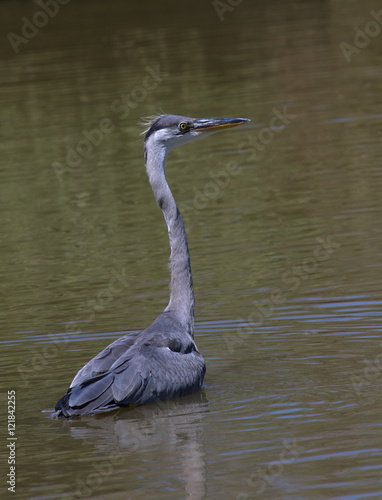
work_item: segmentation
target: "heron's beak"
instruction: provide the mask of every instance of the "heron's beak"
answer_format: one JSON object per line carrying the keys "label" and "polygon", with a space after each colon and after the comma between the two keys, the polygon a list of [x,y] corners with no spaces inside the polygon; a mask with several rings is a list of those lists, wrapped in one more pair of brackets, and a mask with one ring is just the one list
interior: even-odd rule
{"label": "heron's beak", "polygon": [[244,118],[212,118],[210,119],[197,119],[194,121],[193,128],[196,131],[202,133],[209,132],[213,132],[225,129],[230,128],[244,124],[251,120]]}

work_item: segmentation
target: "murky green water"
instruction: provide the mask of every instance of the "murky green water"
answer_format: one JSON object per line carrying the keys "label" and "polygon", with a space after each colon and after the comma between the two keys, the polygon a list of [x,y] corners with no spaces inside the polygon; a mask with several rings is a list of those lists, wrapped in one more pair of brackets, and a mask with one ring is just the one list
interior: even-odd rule
{"label": "murky green water", "polygon": [[[16,390],[16,496],[21,499],[81,498],[102,499],[335,499],[382,498],[381,370],[382,336],[381,306],[382,192],[381,149],[382,105],[381,89],[382,61],[380,25],[370,12],[381,7],[373,2],[243,2],[223,11],[216,2],[72,2],[62,5],[45,23],[38,3],[4,1],[0,3],[1,53],[1,263],[3,300],[1,338],[3,454],[0,479],[5,487],[7,471],[6,410],[7,390]],[[160,111],[193,116],[242,116],[252,118],[251,124],[175,150],[167,161],[167,176],[187,225],[196,296],[196,340],[208,366],[203,392],[192,397],[70,422],[51,420],[40,410],[53,407],[83,363],[121,334],[147,327],[167,303],[169,278],[166,264],[169,254],[166,228],[145,176],[139,119]],[[23,28],[23,17],[42,25],[33,36],[33,27]],[[357,26],[371,36],[354,41]],[[6,38],[10,31],[21,38]],[[3,488],[2,498],[12,498]]]}

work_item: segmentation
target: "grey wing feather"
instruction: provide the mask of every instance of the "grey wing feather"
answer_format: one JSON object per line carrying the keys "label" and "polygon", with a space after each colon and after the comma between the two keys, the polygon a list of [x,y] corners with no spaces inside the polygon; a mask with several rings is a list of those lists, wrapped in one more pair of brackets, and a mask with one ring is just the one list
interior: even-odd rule
{"label": "grey wing feather", "polygon": [[56,405],[56,409],[64,416],[83,415],[131,404],[140,404],[182,396],[196,392],[201,387],[205,372],[205,363],[198,351],[192,338],[188,333],[179,329],[175,318],[171,318],[171,313],[163,313],[147,330],[122,337],[111,344],[83,367],[75,377],[68,391]]}
{"label": "grey wing feather", "polygon": [[164,400],[189,394],[195,392],[202,386],[205,370],[205,366],[202,356],[196,351],[185,355],[163,347],[154,347],[148,346],[143,351],[122,361],[120,365],[107,373],[90,379],[70,389],[55,409],[62,410],[65,416],[89,414],[107,407],[113,408],[130,404],[140,404],[149,403],[158,400]]}
{"label": "grey wing feather", "polygon": [[72,389],[70,394],[69,403],[71,407],[77,407],[79,408],[85,405],[88,405],[97,400],[97,406],[102,406],[110,401],[110,388],[113,382],[113,378],[110,374],[103,377],[98,378],[98,380],[94,380],[88,385],[78,386]]}
{"label": "grey wing feather", "polygon": [[203,358],[197,351],[187,354],[172,351],[167,347],[142,346],[139,355],[135,355],[124,369],[114,370],[115,376],[112,388],[114,400],[121,404],[137,404],[148,403],[158,399],[167,399],[195,392],[202,384],[205,371],[205,366]]}
{"label": "grey wing feather", "polygon": [[111,367],[134,343],[136,339],[141,332],[136,332],[124,336],[118,339],[108,346],[96,356],[93,358],[80,369],[73,380],[70,386],[71,388],[81,384],[86,381],[101,374],[106,373]]}

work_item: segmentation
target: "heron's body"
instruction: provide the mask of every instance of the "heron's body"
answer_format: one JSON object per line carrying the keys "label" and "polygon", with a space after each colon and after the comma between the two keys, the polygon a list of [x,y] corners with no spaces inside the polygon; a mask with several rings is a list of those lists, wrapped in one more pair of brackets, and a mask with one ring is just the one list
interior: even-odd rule
{"label": "heron's body", "polygon": [[164,312],[145,330],[119,338],[86,364],[76,375],[68,391],[58,402],[56,406],[57,415],[67,417],[90,414],[131,404],[140,404],[182,396],[198,391],[202,385],[206,369],[204,361],[197,349],[194,339],[194,297],[190,261],[186,235],[181,215],[166,180],[164,167],[167,154],[172,148],[188,142],[202,135],[207,135],[223,128],[243,124],[247,119],[205,119],[199,120],[173,115],[162,115],[152,120],[146,132],[145,141],[145,159],[148,176],[156,200],[163,212],[168,229],[171,251],[171,270],[170,301]]}

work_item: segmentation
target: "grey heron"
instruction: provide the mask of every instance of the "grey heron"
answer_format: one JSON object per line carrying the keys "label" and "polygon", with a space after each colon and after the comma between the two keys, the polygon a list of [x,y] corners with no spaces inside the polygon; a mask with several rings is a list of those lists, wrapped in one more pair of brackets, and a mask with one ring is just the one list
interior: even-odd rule
{"label": "grey heron", "polygon": [[156,200],[163,213],[167,225],[171,252],[170,261],[171,278],[170,285],[170,299],[168,305],[149,327],[140,332],[126,335],[113,342],[81,368],[73,380],[67,392],[56,404],[56,415],[62,417],[71,417],[91,414],[133,404],[141,404],[183,396],[198,391],[202,385],[206,369],[204,360],[197,348],[194,339],[194,294],[188,245],[182,217],[166,180],[165,171],[166,156],[171,149],[227,128],[237,126],[250,121],[244,118],[222,119],[196,119],[175,115],[160,115],[151,120],[145,132],[144,145],[146,170]]}

